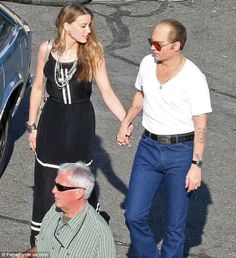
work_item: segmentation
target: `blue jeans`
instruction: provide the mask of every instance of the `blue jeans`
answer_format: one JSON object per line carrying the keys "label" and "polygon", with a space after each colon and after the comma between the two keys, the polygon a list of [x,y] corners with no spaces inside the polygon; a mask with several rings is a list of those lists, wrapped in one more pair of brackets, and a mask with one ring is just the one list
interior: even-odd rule
{"label": "blue jeans", "polygon": [[[126,223],[129,229],[132,243],[138,258],[182,258],[184,245],[185,233],[185,222],[187,214],[189,195],[185,189],[185,183],[186,175],[191,165],[193,150],[193,141],[173,144],[160,144],[147,136],[143,135],[138,146],[134,161],[130,180],[125,213]],[[153,200],[157,193],[161,182],[163,182],[166,198],[166,226],[161,249],[159,253],[154,236],[149,226],[148,219]]]}

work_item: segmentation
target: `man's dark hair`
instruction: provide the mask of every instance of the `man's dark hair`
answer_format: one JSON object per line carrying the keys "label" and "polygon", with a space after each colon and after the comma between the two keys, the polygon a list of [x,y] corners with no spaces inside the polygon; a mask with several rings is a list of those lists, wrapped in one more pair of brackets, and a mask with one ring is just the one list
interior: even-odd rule
{"label": "man's dark hair", "polygon": [[185,26],[180,22],[174,19],[164,19],[166,20],[162,20],[158,25],[166,25],[170,27],[169,40],[171,42],[177,42],[177,41],[181,43],[180,47],[181,51],[184,47],[187,39],[187,32]]}

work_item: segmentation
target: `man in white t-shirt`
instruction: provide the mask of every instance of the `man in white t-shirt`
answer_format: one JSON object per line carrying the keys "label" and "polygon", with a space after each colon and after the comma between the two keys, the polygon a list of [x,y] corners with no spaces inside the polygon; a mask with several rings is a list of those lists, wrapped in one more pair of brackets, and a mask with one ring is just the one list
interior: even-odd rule
{"label": "man in white t-shirt", "polygon": [[[135,85],[137,90],[134,96],[132,104],[121,124],[120,130],[117,136],[117,142],[121,145],[130,145],[130,125],[135,117],[143,110],[142,124],[145,129],[138,146],[133,165],[127,199],[125,216],[127,225],[130,231],[131,240],[138,258],[182,258],[183,254],[185,234],[185,226],[190,192],[197,189],[201,183],[201,172],[204,148],[206,140],[207,114],[212,112],[208,87],[205,75],[190,61],[181,54],[187,38],[186,28],[179,22],[172,19],[162,20],[154,29],[149,42],[153,53],[142,60]],[[158,250],[156,242],[148,223],[148,219],[152,202],[159,189],[161,181],[164,186],[166,194],[166,225],[161,250]]]}

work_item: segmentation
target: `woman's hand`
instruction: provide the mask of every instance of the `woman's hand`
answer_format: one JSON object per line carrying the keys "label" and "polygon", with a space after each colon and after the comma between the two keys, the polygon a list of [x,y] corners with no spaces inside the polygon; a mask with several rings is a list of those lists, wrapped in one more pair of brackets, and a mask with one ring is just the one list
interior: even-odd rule
{"label": "woman's hand", "polygon": [[32,132],[30,133],[28,133],[28,138],[29,148],[33,151],[37,150],[36,149],[36,144],[37,130],[32,130]]}

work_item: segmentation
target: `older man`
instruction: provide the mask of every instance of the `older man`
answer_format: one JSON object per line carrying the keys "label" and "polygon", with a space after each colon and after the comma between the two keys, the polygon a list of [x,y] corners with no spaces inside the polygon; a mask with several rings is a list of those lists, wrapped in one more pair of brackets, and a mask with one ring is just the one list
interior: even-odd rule
{"label": "older man", "polygon": [[55,180],[55,185],[52,191],[55,199],[55,203],[44,217],[39,235],[37,236],[36,247],[28,251],[28,255],[36,251],[39,255],[43,253],[45,258],[47,254],[51,257],[63,258],[65,257],[88,258],[106,258],[104,257],[115,258],[116,256],[115,246],[113,237],[109,227],[105,221],[90,205],[87,200],[89,197],[94,186],[94,177],[89,168],[82,163],[67,163],[60,166],[57,176]]}
{"label": "older man", "polygon": [[[201,173],[203,154],[206,139],[207,113],[212,112],[208,87],[205,77],[199,68],[181,54],[187,38],[186,28],[179,21],[168,19],[160,22],[154,29],[149,42],[153,53],[145,57],[141,63],[135,86],[137,90],[134,96],[132,104],[125,118],[121,124],[120,130],[117,136],[117,140],[120,145],[129,145],[129,125],[143,108],[143,119],[142,123],[145,130],[139,143],[135,157],[131,175],[125,215],[127,224],[129,228],[132,242],[138,258],[183,258],[185,231],[185,223],[188,207],[189,193],[199,187],[201,183]],[[153,200],[162,181],[166,194],[166,227],[160,252],[157,248],[156,242],[148,223],[148,218]]]}

